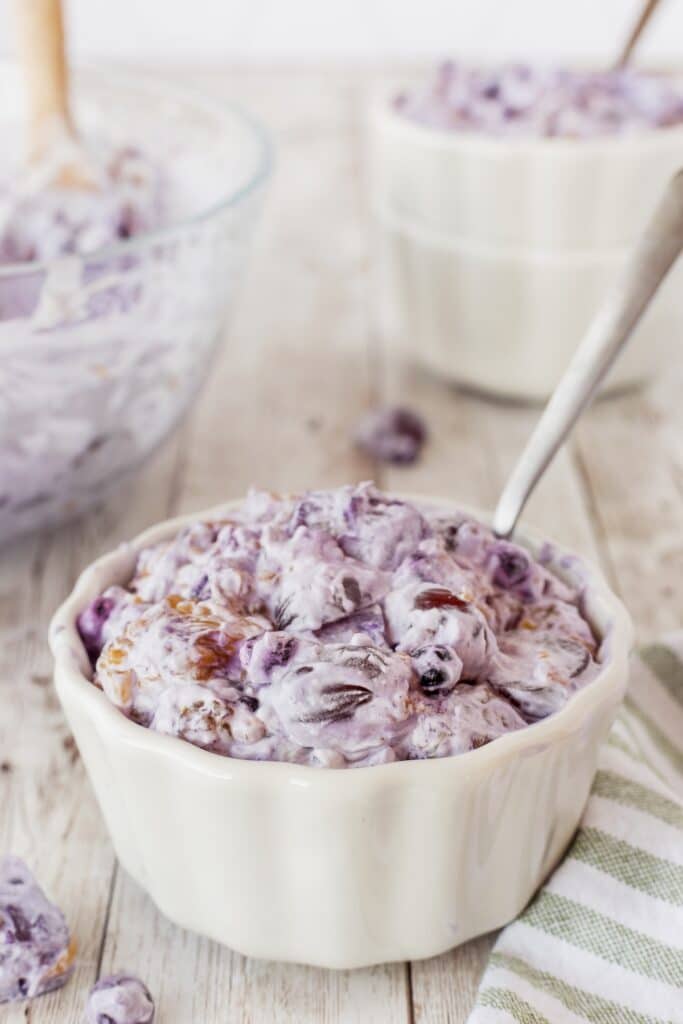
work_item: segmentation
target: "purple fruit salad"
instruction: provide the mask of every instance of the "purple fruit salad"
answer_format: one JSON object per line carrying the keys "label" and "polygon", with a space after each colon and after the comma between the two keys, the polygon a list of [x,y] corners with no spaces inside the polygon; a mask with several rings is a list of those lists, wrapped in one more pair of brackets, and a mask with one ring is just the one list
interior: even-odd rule
{"label": "purple fruit salad", "polygon": [[155,1011],[153,999],[145,984],[137,977],[120,973],[104,977],[97,982],[90,992],[86,1005],[85,1024],[152,1024]]}
{"label": "purple fruit salad", "polygon": [[107,588],[79,617],[79,632],[93,664],[93,683],[135,723],[226,756],[330,767],[351,767],[464,753],[554,713],[598,673],[598,643],[582,611],[582,594],[549,571],[549,548],[539,561],[518,545],[496,539],[488,527],[466,514],[388,496],[368,484],[287,497],[255,492],[220,519],[188,525],[173,539],[142,549],[129,584]]}
{"label": "purple fruit salad", "polygon": [[59,184],[58,167],[51,161],[10,177],[0,184],[0,264],[51,260],[63,255],[92,253],[113,242],[147,232],[161,225],[164,213],[162,177],[159,167],[135,147],[105,149],[102,145],[99,157],[87,163],[86,168],[92,179],[86,188]]}
{"label": "purple fruit salad", "polygon": [[31,998],[51,991],[64,985],[73,972],[75,947],[70,938],[68,927],[61,911],[49,901],[24,863],[18,857],[6,856],[0,859],[0,1003]]}
{"label": "purple fruit salad", "polygon": [[449,61],[442,64],[423,87],[394,97],[395,109],[407,118],[441,130],[509,137],[514,136],[580,138],[629,134],[683,124],[683,87],[671,78],[629,68],[605,71],[585,71],[551,68],[536,68],[523,64],[513,64],[492,68],[472,67]]}

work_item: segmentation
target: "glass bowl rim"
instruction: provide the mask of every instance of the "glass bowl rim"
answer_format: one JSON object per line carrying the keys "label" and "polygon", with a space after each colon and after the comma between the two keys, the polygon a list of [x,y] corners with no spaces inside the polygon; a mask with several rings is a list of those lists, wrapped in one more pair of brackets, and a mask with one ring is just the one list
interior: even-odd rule
{"label": "glass bowl rim", "polygon": [[[198,89],[174,84],[162,75],[108,67],[103,69],[92,62],[80,62],[73,67],[74,77],[84,74],[116,84],[136,85],[166,97],[176,97],[220,118],[230,115],[237,120],[257,144],[256,165],[244,177],[240,184],[215,201],[189,216],[174,219],[161,227],[113,242],[89,252],[65,254],[63,258],[80,260],[86,263],[107,260],[171,240],[189,228],[206,223],[250,197],[271,175],[274,164],[274,150],[271,136],[263,123],[239,104],[212,98]],[[54,259],[17,262],[0,265],[0,279],[44,272],[59,261],[59,257]],[[17,68],[17,61],[4,58],[0,60],[0,69]]]}

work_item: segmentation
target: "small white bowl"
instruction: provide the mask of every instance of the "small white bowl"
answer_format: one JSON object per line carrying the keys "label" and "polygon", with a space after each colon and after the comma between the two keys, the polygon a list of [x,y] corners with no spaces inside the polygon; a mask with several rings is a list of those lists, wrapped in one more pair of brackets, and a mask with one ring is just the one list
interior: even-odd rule
{"label": "small white bowl", "polygon": [[[400,338],[413,358],[439,373],[471,387],[505,397],[541,401],[550,395],[604,294],[644,226],[669,178],[683,163],[683,127],[656,129],[632,135],[593,139],[503,138],[464,132],[450,132],[419,124],[396,111],[385,93],[371,107],[371,205],[378,225],[380,281],[378,301],[382,326],[389,338]],[[633,342],[608,379],[606,389],[619,390],[641,382],[657,365],[656,351],[663,334],[676,329],[683,308],[682,291],[670,285],[658,296]]]}
{"label": "small white bowl", "polygon": [[[628,249],[589,252],[555,251],[458,244],[385,213],[380,214],[377,288],[378,314],[385,336],[432,371],[459,384],[507,398],[542,401],[553,391],[598,307],[628,257]],[[603,391],[622,391],[634,386],[655,372],[666,336],[683,328],[683,263],[675,267],[634,333],[629,345],[608,375]]]}
{"label": "small white bowl", "polygon": [[[105,586],[128,581],[140,548],[172,536],[195,515],[160,524],[96,561],[83,573],[49,628],[57,689],[121,863],[171,920],[247,955],[341,969],[432,956],[513,920],[560,859],[577,827],[594,775],[598,753],[626,689],[631,632],[628,615],[599,573],[565,555],[557,555],[556,572],[587,585],[586,612],[603,640],[604,669],[555,716],[457,757],[343,770],[229,759],[130,722],[90,681],[91,667],[75,626],[77,615]],[[230,505],[201,514],[207,518],[224,514]]]}
{"label": "small white bowl", "polygon": [[441,130],[415,122],[395,110],[388,95],[379,95],[371,107],[372,199],[389,212],[460,243],[493,244],[550,249],[594,250],[629,245],[642,229],[667,181],[683,164],[683,126],[592,139],[538,138],[514,138]]}

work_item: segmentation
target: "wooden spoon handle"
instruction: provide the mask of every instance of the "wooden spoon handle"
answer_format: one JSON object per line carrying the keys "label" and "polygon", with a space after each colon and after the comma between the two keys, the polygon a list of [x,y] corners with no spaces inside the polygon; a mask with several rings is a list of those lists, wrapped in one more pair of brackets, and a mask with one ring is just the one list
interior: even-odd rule
{"label": "wooden spoon handle", "polygon": [[15,0],[14,5],[19,57],[24,70],[27,100],[29,154],[31,159],[39,158],[49,147],[58,133],[74,135],[69,107],[68,88],[68,70],[65,49],[62,0]]}
{"label": "wooden spoon handle", "polygon": [[656,10],[660,4],[660,0],[645,0],[636,20],[626,41],[615,63],[615,68],[620,68],[626,66],[629,62],[633,52]]}

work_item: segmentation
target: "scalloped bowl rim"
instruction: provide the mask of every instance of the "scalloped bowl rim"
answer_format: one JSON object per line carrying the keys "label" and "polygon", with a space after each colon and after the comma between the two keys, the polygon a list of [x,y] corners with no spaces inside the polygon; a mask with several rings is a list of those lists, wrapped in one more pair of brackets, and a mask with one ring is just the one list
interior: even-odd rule
{"label": "scalloped bowl rim", "polygon": [[[126,577],[122,570],[141,548],[173,536],[186,524],[199,520],[217,519],[239,505],[243,499],[233,499],[199,512],[174,517],[146,529],[131,541],[122,543],[98,558],[81,572],[70,594],[54,614],[49,629],[49,642],[55,663],[56,689],[67,684],[101,725],[123,744],[145,748],[152,754],[180,762],[198,773],[237,782],[248,775],[250,783],[280,780],[299,787],[320,786],[341,787],[411,781],[412,774],[431,772],[430,781],[437,782],[437,774],[478,771],[547,745],[576,730],[604,700],[624,697],[633,632],[630,616],[620,600],[612,592],[600,571],[588,560],[552,543],[556,553],[577,558],[587,584],[609,610],[609,634],[601,633],[602,646],[608,650],[602,669],[590,683],[574,694],[563,708],[543,720],[506,734],[477,749],[456,755],[340,769],[316,767],[288,762],[233,758],[200,748],[179,737],[158,733],[127,718],[88,677],[89,660],[76,628],[77,614],[105,587]],[[487,516],[453,500],[392,493],[415,503],[467,512],[486,522]],[[521,530],[517,540],[533,552],[547,539],[534,530]]]}

